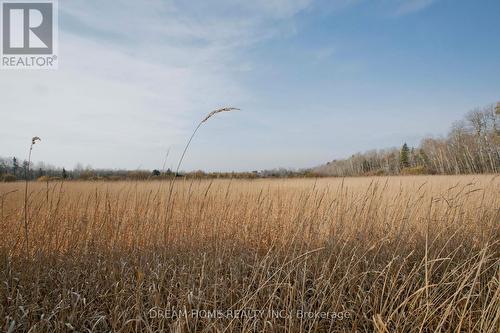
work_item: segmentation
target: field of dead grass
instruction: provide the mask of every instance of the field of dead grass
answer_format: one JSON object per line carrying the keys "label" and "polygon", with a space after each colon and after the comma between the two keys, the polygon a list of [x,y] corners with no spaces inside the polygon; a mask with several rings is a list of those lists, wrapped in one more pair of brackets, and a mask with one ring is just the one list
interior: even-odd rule
{"label": "field of dead grass", "polygon": [[493,175],[479,176],[431,176],[273,180],[177,180],[172,187],[168,181],[134,182],[70,182],[30,183],[28,206],[28,239],[26,243],[24,227],[24,189],[22,183],[0,183],[0,330],[12,332],[322,332],[498,332],[500,317],[500,178]]}

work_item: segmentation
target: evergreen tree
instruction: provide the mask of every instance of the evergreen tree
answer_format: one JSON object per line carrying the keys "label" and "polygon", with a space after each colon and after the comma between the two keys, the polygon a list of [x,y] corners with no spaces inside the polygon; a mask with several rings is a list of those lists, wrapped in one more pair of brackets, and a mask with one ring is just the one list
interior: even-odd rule
{"label": "evergreen tree", "polygon": [[14,176],[17,176],[18,170],[19,169],[19,165],[16,157],[13,157],[12,162],[12,172]]}
{"label": "evergreen tree", "polygon": [[410,167],[409,166],[409,158],[410,150],[407,144],[408,143],[404,143],[401,149],[400,154],[400,167],[401,169]]}
{"label": "evergreen tree", "polygon": [[62,170],[62,178],[65,179],[68,177],[67,172],[64,167]]}

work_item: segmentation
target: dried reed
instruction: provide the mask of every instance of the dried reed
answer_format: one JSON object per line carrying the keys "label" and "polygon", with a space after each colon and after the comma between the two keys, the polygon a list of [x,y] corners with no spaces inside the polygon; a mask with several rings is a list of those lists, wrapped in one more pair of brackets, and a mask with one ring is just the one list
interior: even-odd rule
{"label": "dried reed", "polygon": [[185,155],[194,137],[201,125],[217,114],[223,112],[229,112],[237,110],[241,110],[239,108],[231,107],[225,107],[213,111],[208,114],[207,115],[197,126],[190,137],[184,149],[180,159],[177,166],[175,174],[177,176],[181,165]]}
{"label": "dried reed", "polygon": [[30,255],[29,254],[29,247],[28,214],[28,196],[29,178],[30,170],[31,158],[33,147],[37,141],[42,141],[37,135],[31,139],[30,149],[29,147],[28,161],[25,170],[25,175],[24,210],[24,222],[25,238],[26,256]]}

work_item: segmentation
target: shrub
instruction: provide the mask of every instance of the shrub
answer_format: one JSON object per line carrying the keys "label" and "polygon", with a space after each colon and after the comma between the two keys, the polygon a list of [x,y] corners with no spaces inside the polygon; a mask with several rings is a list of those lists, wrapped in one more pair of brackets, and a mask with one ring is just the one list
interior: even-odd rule
{"label": "shrub", "polygon": [[92,179],[96,176],[95,175],[91,170],[87,170],[83,172],[82,172],[79,177],[80,180],[94,180]]}
{"label": "shrub", "polygon": [[3,182],[13,182],[17,180],[17,179],[14,175],[8,174],[4,174],[6,175],[1,176],[0,180]]}
{"label": "shrub", "polygon": [[149,179],[150,175],[150,173],[145,171],[141,171],[137,170],[139,171],[132,171],[128,172],[127,177],[128,179],[135,180],[144,180]]}
{"label": "shrub", "polygon": [[42,176],[38,178],[37,181],[42,182],[46,182],[50,181],[50,177],[48,176]]}
{"label": "shrub", "polygon": [[415,167],[403,168],[401,171],[401,175],[423,175],[428,174],[428,173],[427,169],[423,166],[417,166]]}
{"label": "shrub", "polygon": [[370,171],[363,174],[365,176],[385,176],[385,171],[381,169],[378,170]]}

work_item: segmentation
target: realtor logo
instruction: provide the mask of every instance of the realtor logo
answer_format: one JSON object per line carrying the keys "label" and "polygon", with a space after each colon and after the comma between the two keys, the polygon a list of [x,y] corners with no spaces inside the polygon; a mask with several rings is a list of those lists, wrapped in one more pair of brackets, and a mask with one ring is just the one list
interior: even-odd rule
{"label": "realtor logo", "polygon": [[2,21],[1,26],[1,65],[2,69],[53,69],[57,68],[57,4],[55,0],[23,1],[1,0],[1,17]]}

